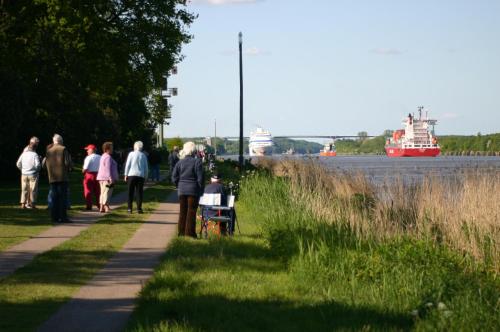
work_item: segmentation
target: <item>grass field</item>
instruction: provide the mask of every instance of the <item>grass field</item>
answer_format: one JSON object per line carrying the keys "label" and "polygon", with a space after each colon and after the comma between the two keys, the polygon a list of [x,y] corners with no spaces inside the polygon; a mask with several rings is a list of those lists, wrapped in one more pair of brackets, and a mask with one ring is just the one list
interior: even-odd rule
{"label": "grass field", "polygon": [[0,280],[0,331],[20,331],[33,330],[59,308],[63,304],[103,266],[112,255],[122,247],[141,225],[140,221],[157,206],[157,202],[166,198],[172,187],[156,185],[144,192],[144,215],[134,214],[129,216],[126,212],[126,206],[122,206],[108,214],[74,238],[47,252],[38,256],[28,265],[18,270],[12,275]]}
{"label": "grass field", "polygon": [[[40,182],[37,206],[37,210],[23,209],[19,209],[20,193],[20,181],[4,182],[0,183],[0,251],[26,240],[35,235],[52,226],[49,210],[47,210],[48,182],[46,177],[41,177]],[[73,213],[83,210],[85,206],[83,195],[82,175],[80,170],[76,170],[70,174],[70,193],[71,209],[69,213],[70,218]],[[126,183],[122,181],[118,181],[113,193],[117,193],[126,190]]]}
{"label": "grass field", "polygon": [[[336,222],[326,219],[295,199],[297,193],[290,178],[272,176],[266,171],[245,177],[242,185],[237,209],[242,231],[233,238],[205,240],[177,239],[172,243],[154,277],[142,291],[138,306],[128,327],[128,331],[255,331],[406,330],[429,331],[437,330],[494,331],[500,330],[500,281],[488,262],[470,255],[464,255],[446,242],[415,235],[411,232],[389,236],[366,236],[348,222]],[[366,212],[354,192],[350,208]],[[303,185],[302,195],[310,189]],[[366,204],[373,207],[373,202],[366,200]],[[311,202],[303,197],[301,202]]]}
{"label": "grass field", "polygon": [[323,331],[335,328],[358,329],[368,326],[385,330],[398,330],[410,326],[412,321],[410,315],[393,312],[387,312],[361,304],[349,304],[325,299],[309,291],[313,286],[305,281],[297,280],[296,275],[290,272],[288,261],[271,249],[265,239],[260,236],[256,225],[251,224],[252,217],[244,212],[241,205],[239,210],[242,220],[242,235],[238,235],[234,238],[208,241],[202,240],[176,239],[169,248],[162,264],[158,269],[153,279],[142,292],[138,307],[128,327],[128,331]]}

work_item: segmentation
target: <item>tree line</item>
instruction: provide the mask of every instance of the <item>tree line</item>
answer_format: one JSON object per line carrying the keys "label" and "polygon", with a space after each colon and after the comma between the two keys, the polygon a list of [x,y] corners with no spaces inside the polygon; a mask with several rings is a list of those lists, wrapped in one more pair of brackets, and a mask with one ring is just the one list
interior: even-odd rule
{"label": "tree line", "polygon": [[161,96],[161,88],[164,84],[163,75],[182,59],[181,47],[192,39],[187,29],[196,17],[186,9],[187,0],[146,0],[142,1],[112,0],[1,0],[0,5],[0,107],[2,118],[0,122],[0,165],[3,175],[8,175],[15,171],[15,160],[32,135],[40,138],[42,147],[49,143],[53,134],[58,133],[63,136],[65,144],[75,153],[88,143],[100,144],[108,140],[113,141],[117,147],[130,147],[133,141],[141,139],[148,148],[153,142],[154,128],[170,116],[169,106]]}
{"label": "tree line", "polygon": [[[439,137],[439,143],[441,147],[442,154],[459,155],[467,155],[474,154],[487,155],[500,153],[500,133],[484,135],[479,133],[476,135],[466,136],[452,135]],[[385,142],[392,134],[392,130],[386,130],[383,134],[375,137],[369,138],[367,132],[362,132],[358,133],[359,139],[340,139],[335,142],[337,152],[340,154],[385,154]],[[286,152],[290,149],[299,154],[313,154],[318,153],[324,147],[321,144],[303,140],[296,140],[284,138],[274,139],[274,144],[273,153],[278,154]],[[217,138],[217,153],[221,155],[235,155],[239,153],[239,144],[238,140],[229,140],[225,138]],[[177,137],[166,140],[167,144],[170,148],[175,145],[182,146],[183,142],[190,140],[202,144],[205,142],[205,138],[200,137],[196,138],[183,138]],[[244,153],[248,154],[248,139],[244,139]],[[208,152],[213,153],[213,147],[207,146]]]}
{"label": "tree line", "polygon": [[[323,147],[323,145],[318,143],[304,140],[296,140],[285,138],[273,138],[274,145],[273,148],[273,154],[280,154],[285,153],[291,150],[295,153],[302,154],[311,154],[318,153]],[[220,137],[216,139],[211,136],[211,142],[212,146],[208,145],[205,146],[207,153],[215,153],[213,145],[217,145],[217,155],[235,155],[239,154],[239,141],[237,140]],[[176,145],[182,147],[183,142],[192,141],[201,144],[206,144],[206,137],[197,137],[185,138],[175,137],[166,140],[166,145],[170,148]],[[248,142],[249,144],[248,138],[244,138],[244,142],[243,146],[245,155],[249,153]]]}

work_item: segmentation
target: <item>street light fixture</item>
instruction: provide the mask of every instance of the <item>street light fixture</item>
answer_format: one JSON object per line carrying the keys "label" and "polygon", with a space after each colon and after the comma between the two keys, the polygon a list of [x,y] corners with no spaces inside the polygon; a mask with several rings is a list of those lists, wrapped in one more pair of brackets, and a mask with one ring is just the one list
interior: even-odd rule
{"label": "street light fixture", "polygon": [[[169,108],[168,99],[170,97],[179,95],[178,94],[178,90],[176,87],[172,88],[168,88],[168,79],[169,75],[176,75],[178,71],[177,70],[177,66],[173,66],[170,71],[169,71],[164,75],[163,76],[165,79],[165,89],[161,91],[161,96],[165,98],[167,109]],[[158,147],[162,147],[163,146],[164,134],[164,122],[162,121],[159,125],[159,138]],[[169,125],[169,121],[165,124]]]}
{"label": "street light fixture", "polygon": [[161,95],[166,98],[168,98],[173,96],[177,96],[178,94],[178,88],[169,88],[165,90],[162,90]]}

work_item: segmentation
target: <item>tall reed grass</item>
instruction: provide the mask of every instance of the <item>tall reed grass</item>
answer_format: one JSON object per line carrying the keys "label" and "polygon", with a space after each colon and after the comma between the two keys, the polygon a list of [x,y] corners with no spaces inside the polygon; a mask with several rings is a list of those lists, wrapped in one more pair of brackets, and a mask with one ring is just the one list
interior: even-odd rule
{"label": "tall reed grass", "polygon": [[[280,188],[281,195],[288,195],[292,203],[282,200],[282,204],[289,204],[291,209],[301,209],[302,217],[310,215],[312,220],[318,220],[354,233],[357,238],[367,240],[381,240],[406,236],[419,240],[430,240],[450,247],[466,256],[472,257],[474,261],[483,263],[496,276],[500,271],[500,173],[495,173],[486,175],[474,173],[459,174],[452,178],[442,178],[434,176],[425,177],[420,183],[408,182],[401,178],[388,179],[382,184],[374,185],[361,173],[345,173],[333,172],[314,161],[280,160],[262,159],[257,166],[286,181],[287,185]],[[246,190],[261,190],[260,195],[266,195],[270,188],[259,188],[255,186]],[[268,206],[270,213],[277,209]],[[278,215],[273,217],[274,222],[280,219]]]}

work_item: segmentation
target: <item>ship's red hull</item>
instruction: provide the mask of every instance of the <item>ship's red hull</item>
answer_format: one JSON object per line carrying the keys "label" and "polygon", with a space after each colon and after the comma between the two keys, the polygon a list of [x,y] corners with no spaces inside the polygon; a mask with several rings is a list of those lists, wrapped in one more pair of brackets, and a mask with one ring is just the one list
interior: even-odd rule
{"label": "ship's red hull", "polygon": [[336,156],[336,151],[325,151],[321,150],[320,152],[320,156],[332,157]]}
{"label": "ship's red hull", "polygon": [[388,157],[437,157],[440,153],[440,147],[424,148],[405,148],[393,147],[387,146],[389,147],[385,147],[386,153]]}

